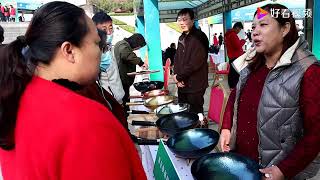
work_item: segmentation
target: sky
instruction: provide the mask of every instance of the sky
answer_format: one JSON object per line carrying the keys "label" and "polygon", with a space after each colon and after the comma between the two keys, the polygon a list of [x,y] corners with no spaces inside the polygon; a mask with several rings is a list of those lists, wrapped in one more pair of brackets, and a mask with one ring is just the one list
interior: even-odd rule
{"label": "sky", "polygon": [[[1,3],[4,4],[15,4],[17,2],[25,3],[34,4],[42,4],[40,3],[44,4],[52,1],[56,1],[54,0],[0,0]],[[69,2],[78,6],[81,5],[86,4],[86,0],[61,0],[59,1],[64,1]]]}

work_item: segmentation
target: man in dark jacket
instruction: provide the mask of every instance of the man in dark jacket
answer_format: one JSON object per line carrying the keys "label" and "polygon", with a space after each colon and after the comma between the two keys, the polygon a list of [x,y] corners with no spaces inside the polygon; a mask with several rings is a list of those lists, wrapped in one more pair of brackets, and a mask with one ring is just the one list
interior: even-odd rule
{"label": "man in dark jacket", "polygon": [[114,54],[118,64],[120,76],[124,91],[125,91],[125,95],[123,99],[123,103],[128,102],[129,100],[129,89],[132,84],[133,84],[135,76],[128,76],[127,73],[136,71],[136,65],[138,65],[143,68],[147,69],[148,67],[142,60],[141,58],[137,57],[135,53],[133,51],[137,50],[141,48],[146,45],[145,39],[142,35],[137,33],[138,34],[134,34],[128,38],[124,38],[124,40],[120,41],[115,44],[114,50]]}
{"label": "man in dark jacket", "polygon": [[179,42],[175,58],[174,73],[174,79],[178,87],[178,98],[179,102],[184,103],[189,103],[191,112],[199,113],[203,113],[203,105],[204,101],[203,96],[208,85],[208,66],[207,62],[208,56],[209,42],[207,36],[200,30],[195,27],[194,22],[194,12],[190,9],[186,8],[181,10],[178,14],[177,20],[179,25],[183,32],[179,38]]}

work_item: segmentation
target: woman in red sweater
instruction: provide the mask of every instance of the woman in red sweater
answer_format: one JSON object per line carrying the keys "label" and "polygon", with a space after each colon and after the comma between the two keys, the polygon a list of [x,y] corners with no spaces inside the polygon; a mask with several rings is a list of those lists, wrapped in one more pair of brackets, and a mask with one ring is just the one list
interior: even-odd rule
{"label": "woman in red sweater", "polygon": [[223,151],[233,150],[257,161],[265,168],[260,171],[266,175],[265,179],[281,180],[285,178],[298,180],[311,178],[319,171],[319,167],[320,135],[319,131],[320,125],[320,98],[319,94],[320,88],[320,66],[313,54],[308,49],[307,42],[299,37],[292,14],[286,7],[278,4],[269,4],[261,8],[269,13],[264,14],[257,10],[253,23],[253,40],[255,44],[255,49],[249,51],[234,61],[233,65],[240,74],[240,79],[236,90],[231,93],[224,116],[221,133],[220,146]]}
{"label": "woman in red sweater", "polygon": [[95,81],[98,75],[101,53],[99,46],[100,39],[95,26],[91,19],[87,17],[82,9],[66,2],[51,2],[38,9],[33,18],[25,35],[18,38],[0,51],[0,163],[4,180],[86,180],[91,179],[95,180],[118,179],[146,179],[138,154],[127,132],[107,108],[93,100],[89,99],[74,92],[70,86],[62,86],[54,80],[64,79],[70,83],[84,86]]}

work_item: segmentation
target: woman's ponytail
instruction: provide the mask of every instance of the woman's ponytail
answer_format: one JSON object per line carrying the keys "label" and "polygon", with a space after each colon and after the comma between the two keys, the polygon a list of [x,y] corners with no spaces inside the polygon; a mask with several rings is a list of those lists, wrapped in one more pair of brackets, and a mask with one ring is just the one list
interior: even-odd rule
{"label": "woman's ponytail", "polygon": [[19,36],[16,40],[9,44],[4,47],[0,48],[0,148],[7,150],[14,148],[14,128],[15,128],[17,112],[20,98],[28,83],[32,79],[33,70],[28,69],[28,65],[27,60],[22,53],[23,49],[28,47],[26,40],[24,36]]}

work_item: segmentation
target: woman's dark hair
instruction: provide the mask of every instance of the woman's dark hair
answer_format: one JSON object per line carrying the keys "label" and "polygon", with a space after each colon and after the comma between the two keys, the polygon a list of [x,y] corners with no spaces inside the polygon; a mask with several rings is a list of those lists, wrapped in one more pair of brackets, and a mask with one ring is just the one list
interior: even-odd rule
{"label": "woman's dark hair", "polygon": [[0,45],[4,40],[4,30],[0,24]]}
{"label": "woman's dark hair", "polygon": [[[299,38],[298,33],[296,26],[295,20],[293,17],[292,13],[287,7],[280,4],[268,4],[260,8],[265,10],[271,14],[271,11],[275,10],[278,11],[278,8],[280,13],[277,17],[273,17],[278,23],[281,27],[285,25],[286,23],[290,23],[290,30],[284,38],[283,42],[283,46],[281,54],[282,56],[286,51],[286,50],[292,46],[298,39]],[[255,70],[256,70],[265,64],[265,58],[263,54],[259,53],[257,53],[250,64],[249,68],[254,71]],[[283,16],[282,13],[289,14],[291,15],[288,17]],[[254,15],[255,17],[257,13],[257,10]]]}
{"label": "woman's dark hair", "polygon": [[128,42],[131,48],[134,49],[138,47],[142,47],[146,45],[145,39],[144,38],[141,34],[137,33],[135,34],[134,34],[128,38],[123,39]]}
{"label": "woman's dark hair", "polygon": [[44,5],[36,11],[32,20],[30,23],[25,36],[20,36],[17,39],[0,50],[0,119],[0,146],[2,149],[9,150],[14,148],[14,129],[16,122],[18,107],[20,98],[27,85],[31,80],[34,72],[34,68],[39,62],[49,64],[54,56],[56,51],[62,44],[62,43],[67,41],[76,46],[80,47],[82,40],[89,31],[85,18],[86,16],[84,10],[76,6],[66,2],[51,2]]}

